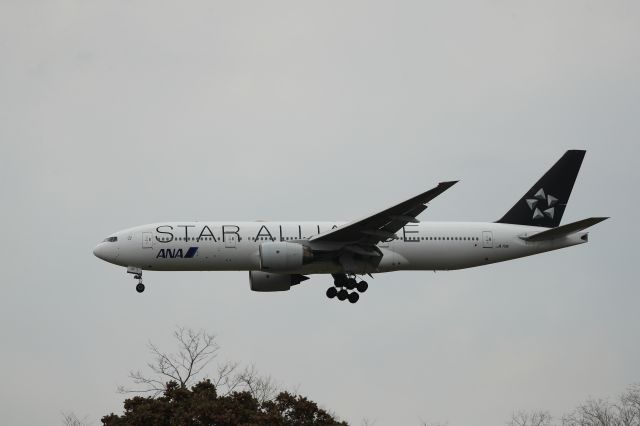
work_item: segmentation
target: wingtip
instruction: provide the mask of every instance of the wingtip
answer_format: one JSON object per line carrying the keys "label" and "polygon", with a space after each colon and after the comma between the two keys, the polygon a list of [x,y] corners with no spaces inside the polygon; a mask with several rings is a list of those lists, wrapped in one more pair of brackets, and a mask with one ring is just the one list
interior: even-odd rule
{"label": "wingtip", "polygon": [[459,182],[459,180],[455,180],[451,181],[444,181],[439,183],[439,185],[447,186],[451,186]]}

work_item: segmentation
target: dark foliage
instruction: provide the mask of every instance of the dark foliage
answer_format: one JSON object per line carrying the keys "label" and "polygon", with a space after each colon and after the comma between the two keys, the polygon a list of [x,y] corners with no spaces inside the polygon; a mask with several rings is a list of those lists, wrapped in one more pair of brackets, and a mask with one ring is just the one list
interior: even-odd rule
{"label": "dark foliage", "polygon": [[347,423],[337,421],[333,416],[305,397],[284,392],[279,393],[275,398],[261,403],[248,392],[236,392],[223,396],[219,396],[214,385],[208,379],[197,383],[190,389],[179,385],[175,382],[168,382],[162,396],[156,398],[135,396],[124,401],[124,413],[120,415],[110,414],[102,418],[103,425],[108,426],[188,425],[229,426],[243,425],[248,426],[258,425],[295,426],[347,425]]}

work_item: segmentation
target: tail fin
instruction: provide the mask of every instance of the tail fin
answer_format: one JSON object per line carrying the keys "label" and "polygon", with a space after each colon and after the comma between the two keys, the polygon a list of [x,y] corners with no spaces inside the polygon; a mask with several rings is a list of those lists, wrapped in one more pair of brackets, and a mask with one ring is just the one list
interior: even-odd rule
{"label": "tail fin", "polygon": [[582,150],[568,150],[526,194],[497,222],[502,223],[527,225],[554,228],[558,226],[561,220],[586,151]]}

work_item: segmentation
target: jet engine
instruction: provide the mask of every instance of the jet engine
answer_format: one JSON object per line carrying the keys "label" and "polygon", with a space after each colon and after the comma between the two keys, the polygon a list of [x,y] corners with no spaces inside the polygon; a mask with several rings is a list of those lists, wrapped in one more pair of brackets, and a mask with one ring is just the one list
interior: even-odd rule
{"label": "jet engine", "polygon": [[292,285],[296,285],[303,281],[309,279],[306,276],[297,274],[277,274],[269,272],[255,271],[249,271],[250,281],[250,287],[252,291],[263,292],[288,291]]}
{"label": "jet engine", "polygon": [[300,244],[287,242],[270,242],[261,244],[259,249],[260,261],[260,267],[262,270],[277,271],[284,271],[296,269],[311,261],[313,257],[311,249]]}

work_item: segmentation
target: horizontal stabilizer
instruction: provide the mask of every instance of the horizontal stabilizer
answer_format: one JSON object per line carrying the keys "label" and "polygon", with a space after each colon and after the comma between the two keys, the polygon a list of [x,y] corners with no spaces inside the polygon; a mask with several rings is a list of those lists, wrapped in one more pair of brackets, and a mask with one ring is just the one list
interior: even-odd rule
{"label": "horizontal stabilizer", "polygon": [[526,237],[521,238],[527,241],[539,241],[555,239],[569,235],[581,231],[608,219],[608,217],[593,217],[557,227]]}

